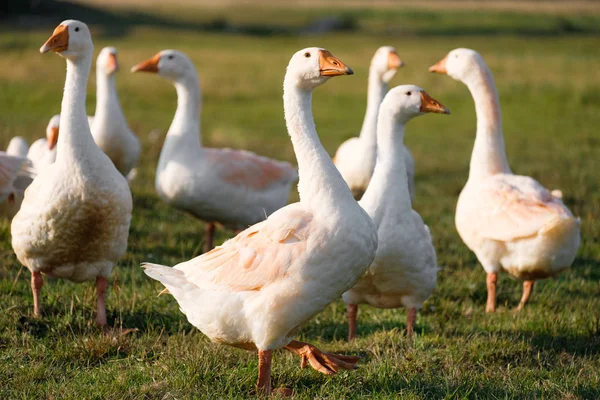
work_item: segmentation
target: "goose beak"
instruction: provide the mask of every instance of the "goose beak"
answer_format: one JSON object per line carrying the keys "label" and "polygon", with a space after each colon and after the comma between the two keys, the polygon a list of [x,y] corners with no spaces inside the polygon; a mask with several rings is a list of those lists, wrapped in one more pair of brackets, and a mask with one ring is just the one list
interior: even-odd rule
{"label": "goose beak", "polygon": [[446,64],[448,56],[445,56],[444,58],[429,68],[429,72],[431,72],[441,74],[447,74],[447,71]]}
{"label": "goose beak", "polygon": [[112,74],[118,70],[119,66],[116,54],[110,53],[109,53],[105,67],[108,74]]}
{"label": "goose beak", "polygon": [[420,92],[421,101],[420,112],[425,113],[433,113],[450,114],[449,110],[436,100],[429,96],[424,90]]}
{"label": "goose beak", "polygon": [[63,25],[59,25],[53,32],[52,36],[48,39],[40,49],[40,53],[45,53],[49,51],[60,52],[64,51],[68,49],[69,38],[68,27]]}
{"label": "goose beak", "polygon": [[158,65],[160,60],[160,53],[157,53],[156,55],[149,59],[145,61],[138,64],[131,68],[131,72],[145,72],[158,73],[159,71]]}
{"label": "goose beak", "polygon": [[320,76],[330,77],[344,75],[353,75],[353,70],[346,66],[338,59],[333,56],[329,51],[325,50],[319,50],[319,66]]}
{"label": "goose beak", "polygon": [[397,53],[398,52],[393,51],[388,54],[388,70],[391,70],[398,69],[404,66],[405,64],[399,57]]}
{"label": "goose beak", "polygon": [[48,149],[50,150],[54,149],[58,141],[59,129],[58,127],[51,127],[47,133],[47,139]]}

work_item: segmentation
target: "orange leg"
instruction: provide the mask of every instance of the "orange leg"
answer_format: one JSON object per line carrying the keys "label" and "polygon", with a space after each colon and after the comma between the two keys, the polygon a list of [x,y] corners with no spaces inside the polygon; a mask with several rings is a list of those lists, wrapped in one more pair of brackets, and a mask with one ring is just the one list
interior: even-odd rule
{"label": "orange leg", "polygon": [[206,225],[205,240],[204,253],[206,253],[212,250],[213,248],[213,241],[215,229],[215,224],[213,223],[207,223]]}
{"label": "orange leg", "polygon": [[41,314],[40,297],[41,289],[43,285],[43,281],[42,276],[40,272],[32,272],[31,281],[31,285],[33,294],[34,310],[34,316],[38,318]]}
{"label": "orange leg", "polygon": [[522,310],[528,301],[531,295],[534,285],[534,281],[530,280],[531,281],[524,281],[523,284],[523,292],[522,297],[518,306],[515,311],[519,311]]}
{"label": "orange leg", "polygon": [[417,313],[417,309],[415,308],[409,308],[407,311],[407,335],[410,336],[414,333],[414,326],[416,321]]}
{"label": "orange leg", "polygon": [[107,326],[107,320],[105,302],[105,296],[107,289],[108,284],[107,283],[107,279],[104,277],[97,277],[96,280],[97,304],[97,312],[96,323],[101,326]]}
{"label": "orange leg", "polygon": [[356,322],[358,309],[358,306],[354,304],[348,304],[347,307],[347,314],[349,326],[348,342],[352,341],[356,338],[357,334],[357,326]]}
{"label": "orange leg", "polygon": [[270,395],[272,391],[271,380],[272,350],[258,350],[259,366],[259,373],[257,387],[257,393],[266,395]]}
{"label": "orange leg", "polygon": [[497,273],[487,273],[487,286],[488,296],[487,301],[486,312],[495,312],[496,308],[496,287],[498,275]]}
{"label": "orange leg", "polygon": [[333,375],[337,373],[339,369],[353,370],[357,368],[355,364],[359,361],[359,357],[353,356],[334,355],[332,354],[322,352],[314,346],[310,344],[297,341],[293,341],[283,348],[289,351],[300,356],[301,356],[301,368],[304,368],[308,362],[312,368],[326,375]]}

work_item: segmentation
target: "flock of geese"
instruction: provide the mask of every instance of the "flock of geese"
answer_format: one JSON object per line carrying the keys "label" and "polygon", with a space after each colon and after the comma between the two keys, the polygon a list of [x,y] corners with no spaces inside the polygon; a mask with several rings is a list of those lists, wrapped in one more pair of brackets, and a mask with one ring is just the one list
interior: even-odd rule
{"label": "flock of geese", "polygon": [[[358,357],[329,354],[293,338],[303,324],[341,296],[348,307],[349,341],[356,337],[358,304],[384,308],[407,307],[407,332],[413,332],[417,311],[434,290],[438,268],[430,231],[410,202],[414,194],[414,160],[402,141],[408,121],[426,113],[450,114],[449,110],[416,85],[401,85],[388,90],[388,83],[403,64],[392,46],[378,49],[370,65],[367,112],[359,136],[342,143],[333,161],[320,143],[311,109],[313,90],[333,77],[354,73],[326,49],[312,47],[297,51],[290,59],[282,86],[286,126],[297,158],[298,168],[245,151],[203,147],[200,137],[201,90],[193,62],[182,52],[167,49],[132,68],[132,72],[154,73],[172,82],[178,94],[177,108],[159,158],[155,185],[163,201],[207,222],[206,253],[172,267],[144,263],[145,273],[165,286],[189,321],[213,341],[258,352],[259,362],[258,390],[270,394],[272,350],[283,348],[295,354],[318,371],[332,376],[340,369],[354,369]],[[97,291],[97,324],[106,326],[105,292],[110,271],[126,251],[133,204],[129,185],[140,151],[140,143],[128,127],[115,90],[116,49],[104,48],[97,59],[97,109],[93,118],[86,115],[86,89],[94,52],[89,28],[78,20],[63,21],[39,50],[43,53],[54,51],[66,59],[67,71],[60,116],[52,117],[45,137],[29,146],[15,137],[0,158],[2,214],[12,218],[12,245],[18,260],[31,271],[35,316],[40,314],[40,295],[44,275],[81,282],[95,279]],[[525,282],[519,309],[528,301],[535,280],[555,275],[572,264],[580,243],[580,222],[563,203],[561,191],[548,191],[533,178],[512,174],[505,153],[499,102],[492,74],[478,52],[457,48],[428,70],[465,82],[474,99],[478,124],[468,180],[458,200],[455,223],[462,240],[476,255],[487,273],[487,311],[494,311],[497,274],[503,270]],[[212,236],[217,223],[242,231],[222,245],[212,249]],[[298,179],[299,202],[286,205],[291,185]]]}

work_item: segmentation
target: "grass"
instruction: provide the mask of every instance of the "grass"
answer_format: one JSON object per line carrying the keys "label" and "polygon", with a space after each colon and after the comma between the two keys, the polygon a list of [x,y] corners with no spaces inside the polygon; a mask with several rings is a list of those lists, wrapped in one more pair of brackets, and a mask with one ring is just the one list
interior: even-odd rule
{"label": "grass", "polygon": [[[161,203],[153,190],[154,173],[164,134],[174,113],[176,97],[172,85],[154,76],[129,74],[126,69],[164,48],[178,48],[195,61],[203,89],[202,134],[205,145],[243,148],[294,162],[294,155],[284,126],[281,96],[283,74],[291,53],[311,45],[325,46],[356,71],[354,76],[334,79],[314,93],[314,115],[323,144],[332,155],[341,141],[358,133],[364,112],[367,69],[371,55],[379,45],[393,44],[406,64],[392,84],[415,83],[452,110],[452,116],[428,115],[411,122],[405,137],[417,164],[415,207],[432,229],[441,269],[435,293],[426,303],[417,320],[418,335],[412,340],[404,336],[405,311],[359,308],[359,340],[347,345],[345,310],[340,300],[307,324],[300,337],[330,351],[362,355],[361,369],[329,378],[310,370],[299,370],[297,357],[277,352],[273,372],[276,385],[292,388],[299,398],[596,398],[600,397],[600,213],[599,152],[600,62],[599,11],[587,8],[535,13],[535,8],[474,11],[453,5],[448,11],[436,5],[366,9],[366,5],[290,8],[265,1],[258,6],[214,7],[183,2],[181,8],[135,7],[135,0],[113,9],[97,9],[88,3],[72,6],[61,4],[55,16],[9,22],[0,33],[0,144],[6,145],[11,136],[40,137],[50,116],[59,112],[65,63],[54,55],[41,55],[36,51],[60,21],[71,16],[91,22],[97,51],[107,44],[119,47],[122,69],[117,79],[121,102],[130,125],[144,142],[139,177],[132,185],[135,204],[128,252],[114,270],[107,304],[109,324],[140,329],[135,335],[109,338],[93,325],[95,293],[92,286],[48,279],[43,289],[43,317],[33,319],[28,270],[21,268],[10,247],[10,222],[0,222],[0,398],[96,398],[100,399],[245,398],[254,390],[258,363],[253,353],[213,344],[185,320],[171,296],[156,296],[161,286],[144,275],[138,265],[145,260],[171,265],[199,254],[203,239],[203,224]],[[549,188],[562,188],[567,205],[582,219],[582,244],[573,268],[557,277],[537,283],[531,304],[520,315],[512,312],[520,296],[520,284],[502,274],[499,283],[499,313],[484,314],[485,276],[474,255],[462,244],[454,228],[453,214],[457,196],[466,180],[475,127],[473,103],[465,86],[446,77],[428,74],[426,68],[457,46],[479,49],[493,71],[500,94],[509,162],[515,172],[533,176]],[[319,35],[297,34],[320,15],[339,15],[352,21],[350,30]],[[94,113],[94,78],[89,84],[88,111]],[[218,242],[233,234],[220,230]]]}

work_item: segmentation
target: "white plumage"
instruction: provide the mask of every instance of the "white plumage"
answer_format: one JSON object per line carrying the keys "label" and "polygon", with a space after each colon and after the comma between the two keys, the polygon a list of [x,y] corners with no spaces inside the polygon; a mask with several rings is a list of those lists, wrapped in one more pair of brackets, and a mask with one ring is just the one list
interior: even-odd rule
{"label": "white plumage", "polygon": [[477,133],[471,159],[469,178],[458,199],[455,222],[458,232],[465,243],[476,255],[487,273],[488,297],[486,311],[495,311],[496,304],[495,297],[497,274],[503,270],[524,281],[524,291],[518,309],[522,308],[528,300],[535,280],[552,276],[570,266],[574,260],[580,243],[580,222],[562,202],[562,191],[550,192],[531,177],[514,175],[511,171],[506,157],[498,95],[491,72],[480,55],[472,49],[455,49],[439,62],[430,68],[431,72],[444,73],[466,84],[474,99],[477,117]]}
{"label": "white plumage", "polygon": [[426,94],[421,88],[411,85],[402,85],[389,91],[382,103],[379,112],[377,131],[378,156],[372,180],[359,203],[373,220],[378,232],[378,247],[374,261],[360,281],[342,296],[348,307],[349,331],[349,341],[356,336],[356,319],[359,304],[367,304],[380,308],[407,307],[407,331],[412,334],[417,311],[431,294],[435,287],[438,267],[435,252],[429,230],[418,213],[412,209],[406,172],[403,141],[405,124],[411,119],[426,112],[449,113],[446,109]]}
{"label": "white plumage", "polygon": [[281,347],[300,355],[316,369],[324,373],[333,374],[340,368],[351,369],[358,359],[322,353],[312,346],[292,340],[301,326],[357,282],[373,259],[377,244],[377,235],[371,219],[357,204],[320,142],[314,126],[311,107],[312,90],[333,76],[352,72],[324,49],[309,48],[298,52],[291,59],[284,82],[284,104],[286,124],[297,156],[300,177],[299,186],[300,202],[289,205],[273,213],[268,219],[249,228],[210,252],[172,268],[149,264],[145,270],[148,275],[164,284],[177,301],[188,320],[214,341],[259,352],[259,389],[270,393],[270,370],[272,351]]}
{"label": "white plumage", "polygon": [[97,323],[106,325],[104,298],[108,276],[116,263],[125,252],[132,209],[131,193],[125,179],[115,168],[111,161],[94,143],[86,118],[85,107],[86,87],[92,60],[93,47],[90,33],[86,25],[80,21],[68,20],[61,23],[40,51],[55,51],[67,60],[67,74],[61,110],[61,133],[58,139],[58,150],[55,162],[41,170],[26,192],[22,207],[13,220],[11,228],[13,248],[17,257],[32,273],[32,287],[34,291],[34,313],[39,316],[40,308],[39,298],[43,274],[78,282],[96,279],[98,295],[98,310]]}

